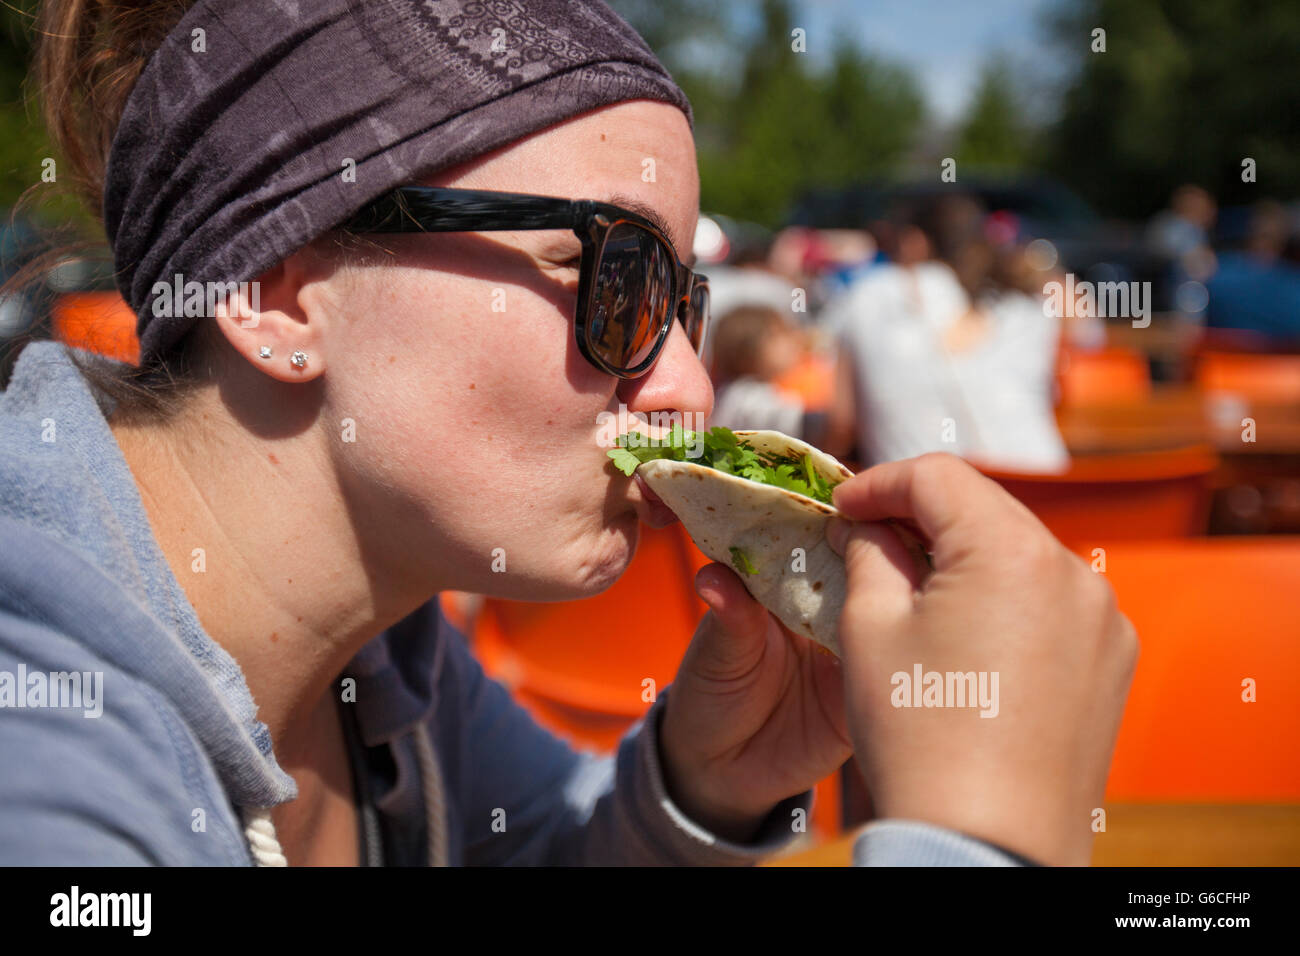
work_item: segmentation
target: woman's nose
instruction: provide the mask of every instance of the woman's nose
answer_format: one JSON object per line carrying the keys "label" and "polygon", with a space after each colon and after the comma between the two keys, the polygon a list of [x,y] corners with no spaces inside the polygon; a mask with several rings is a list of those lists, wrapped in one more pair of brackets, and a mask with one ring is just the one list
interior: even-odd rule
{"label": "woman's nose", "polygon": [[617,392],[620,400],[631,411],[640,411],[648,414],[655,411],[676,411],[684,413],[699,413],[706,419],[711,414],[713,405],[713,389],[708,374],[691,345],[689,339],[679,321],[674,320],[663,350],[649,372],[639,378],[621,380]]}

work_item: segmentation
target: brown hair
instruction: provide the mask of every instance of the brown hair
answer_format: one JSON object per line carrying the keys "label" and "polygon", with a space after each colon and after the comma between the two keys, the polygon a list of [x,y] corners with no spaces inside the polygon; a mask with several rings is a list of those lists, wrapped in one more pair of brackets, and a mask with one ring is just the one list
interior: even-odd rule
{"label": "brown hair", "polygon": [[1036,274],[1027,266],[1020,248],[998,248],[984,236],[985,207],[974,195],[959,193],[936,196],[918,204],[911,217],[911,223],[925,233],[931,244],[934,256],[952,268],[959,282],[973,302],[985,294],[997,294],[1014,291],[1030,295],[1041,295],[1041,284]]}
{"label": "brown hair", "polygon": [[[149,59],[196,0],[44,0],[36,19],[35,55],[32,76],[38,88],[42,116],[64,171],[57,185],[68,190],[92,211],[101,238],[73,241],[67,226],[42,254],[23,266],[0,292],[19,292],[38,285],[53,266],[69,257],[83,257],[103,249],[102,202],[110,147],[130,93]],[[194,387],[211,376],[211,323],[201,322],[168,354],[136,366],[85,359],[71,352],[87,379],[126,412],[160,418],[178,410]],[[335,230],[315,242],[344,254],[359,247],[383,248],[378,244]],[[26,191],[19,204],[27,202],[42,185]]]}
{"label": "brown hair", "polygon": [[768,306],[746,305],[733,308],[717,319],[711,332],[712,346],[712,377],[716,383],[721,384],[758,373],[763,341],[785,324],[784,316],[776,309]]}

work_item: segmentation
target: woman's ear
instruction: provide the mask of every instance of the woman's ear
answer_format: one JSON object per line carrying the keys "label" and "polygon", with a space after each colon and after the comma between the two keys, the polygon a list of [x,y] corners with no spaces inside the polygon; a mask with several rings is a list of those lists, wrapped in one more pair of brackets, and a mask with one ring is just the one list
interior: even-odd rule
{"label": "woman's ear", "polygon": [[326,367],[326,327],[331,311],[323,306],[329,299],[319,294],[320,282],[329,277],[318,254],[309,248],[297,252],[250,282],[225,283],[225,301],[217,306],[214,317],[221,332],[236,352],[251,364],[275,380],[286,382],[309,381],[322,374]]}

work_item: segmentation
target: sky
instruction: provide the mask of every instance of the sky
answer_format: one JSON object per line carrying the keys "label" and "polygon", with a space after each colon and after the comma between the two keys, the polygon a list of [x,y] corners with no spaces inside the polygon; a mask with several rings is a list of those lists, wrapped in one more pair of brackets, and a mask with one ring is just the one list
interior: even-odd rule
{"label": "sky", "polygon": [[[796,0],[796,26],[806,27],[810,54],[816,54],[816,44],[825,37],[828,49],[837,32],[848,32],[864,49],[911,68],[926,94],[934,119],[948,123],[960,116],[975,85],[981,67],[988,57],[1005,55],[1029,75],[1053,78],[1059,76],[1058,60],[1045,40],[1041,23],[1044,12],[1057,6],[1059,0]],[[1030,81],[1025,87],[1032,89],[1039,85]]]}

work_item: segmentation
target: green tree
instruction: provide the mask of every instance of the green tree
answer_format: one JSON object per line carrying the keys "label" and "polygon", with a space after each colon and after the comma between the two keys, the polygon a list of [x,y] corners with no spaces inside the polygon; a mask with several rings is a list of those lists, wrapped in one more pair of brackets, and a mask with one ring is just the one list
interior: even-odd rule
{"label": "green tree", "polygon": [[693,102],[701,180],[701,207],[776,227],[798,193],[809,187],[840,185],[894,171],[910,148],[923,120],[923,100],[910,74],[829,36],[805,36],[805,51],[795,51],[792,33],[796,26],[789,0],[763,0],[758,28],[750,38],[731,25],[669,18],[647,28],[629,6],[616,0],[614,7],[649,38],[654,35],[667,50],[685,50],[705,31],[728,39],[727,62],[734,64],[734,76],[719,76],[684,64],[673,72]]}
{"label": "green tree", "polygon": [[960,167],[1005,170],[1021,169],[1033,164],[1033,132],[1023,119],[1024,111],[1012,71],[1001,58],[994,58],[984,66],[966,118],[958,130],[954,154]]}
{"label": "green tree", "polygon": [[679,72],[690,71],[691,48],[697,44],[712,45],[724,40],[728,29],[727,7],[714,0],[607,0],[609,6],[632,26],[675,78]]}
{"label": "green tree", "polygon": [[0,8],[0,208],[7,220],[10,210],[22,199],[22,211],[44,225],[68,223],[88,236],[92,231],[93,219],[78,200],[56,184],[42,181],[42,160],[54,157],[54,151],[41,118],[38,104],[29,74],[32,64],[32,38],[34,31],[34,2],[15,3],[7,1]]}
{"label": "green tree", "polygon": [[[1063,100],[1060,118],[1047,135],[1047,167],[1109,214],[1144,216],[1163,206],[1173,188],[1183,182],[1200,182],[1226,203],[1243,203],[1267,196],[1290,198],[1300,195],[1300,108],[1300,72],[1295,69],[1300,43],[1300,6],[1292,0],[1218,0],[1212,3],[1181,0],[1082,0],[1054,16],[1051,26],[1059,48],[1076,62],[1076,72]],[[1249,157],[1257,161],[1258,182],[1242,183],[1242,159]],[[1106,30],[1106,52],[1092,52],[1094,29]]]}

